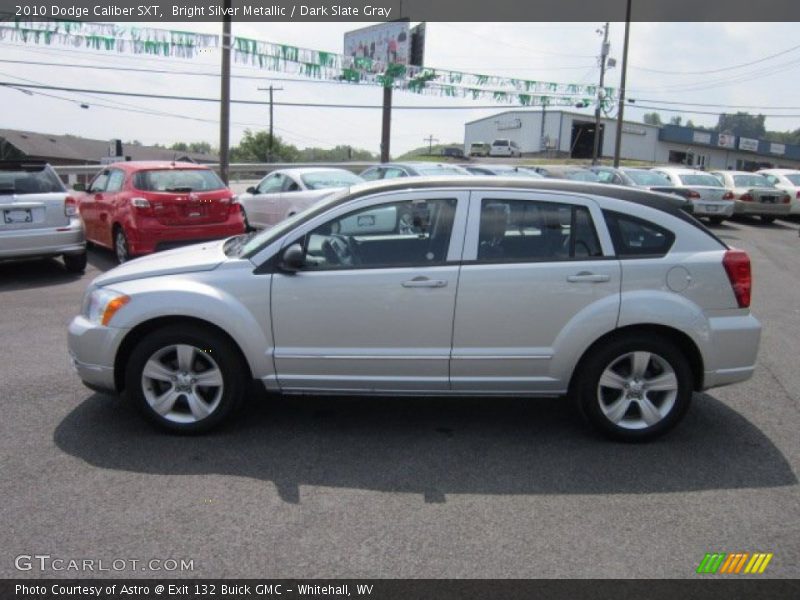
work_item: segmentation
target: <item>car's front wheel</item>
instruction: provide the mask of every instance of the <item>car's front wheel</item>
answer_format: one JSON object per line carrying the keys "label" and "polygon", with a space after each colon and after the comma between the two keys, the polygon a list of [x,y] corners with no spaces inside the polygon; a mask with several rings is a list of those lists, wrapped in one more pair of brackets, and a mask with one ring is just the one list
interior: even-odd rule
{"label": "car's front wheel", "polygon": [[215,331],[201,327],[170,326],[148,334],[132,351],[126,372],[126,388],[131,398],[148,418],[159,427],[181,433],[198,433],[207,431],[220,424],[240,402],[244,393],[246,377],[238,349],[224,336]]}
{"label": "car's front wheel", "polygon": [[624,441],[646,441],[663,434],[676,425],[686,413],[692,398],[692,373],[687,359],[678,347],[667,339],[648,335],[629,335],[612,341],[600,347],[581,364],[575,391],[582,412],[594,426],[607,436]]}

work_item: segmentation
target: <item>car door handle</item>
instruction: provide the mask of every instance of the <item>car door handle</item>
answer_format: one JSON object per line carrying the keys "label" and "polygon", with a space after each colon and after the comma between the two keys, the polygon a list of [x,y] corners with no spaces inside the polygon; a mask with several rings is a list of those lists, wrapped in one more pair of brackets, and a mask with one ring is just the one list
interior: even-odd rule
{"label": "car door handle", "polygon": [[567,276],[567,281],[572,283],[581,282],[595,283],[606,282],[610,281],[610,276],[606,274],[597,274],[586,272],[581,272],[574,275]]}
{"label": "car door handle", "polygon": [[404,288],[437,288],[444,287],[448,284],[446,280],[439,280],[429,279],[425,277],[418,277],[411,280],[405,281],[401,284]]}

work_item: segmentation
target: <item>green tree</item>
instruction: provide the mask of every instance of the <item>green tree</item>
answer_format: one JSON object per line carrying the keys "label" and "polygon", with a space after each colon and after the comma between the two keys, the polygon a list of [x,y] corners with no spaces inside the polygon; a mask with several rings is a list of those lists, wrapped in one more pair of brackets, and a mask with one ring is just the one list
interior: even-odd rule
{"label": "green tree", "polygon": [[643,116],[643,122],[646,124],[660,126],[663,124],[659,113],[655,112],[650,113],[645,113]]}
{"label": "green tree", "polygon": [[737,136],[752,138],[762,138],[766,136],[765,121],[765,116],[761,114],[757,115],[752,115],[746,112],[738,112],[734,114],[720,114],[717,126],[716,131],[724,133],[730,133]]}
{"label": "green tree", "polygon": [[204,154],[210,154],[215,152],[210,143],[206,142],[192,142],[188,143],[182,142],[175,142],[168,149],[180,152],[188,152]]}
{"label": "green tree", "polygon": [[678,115],[671,117],[670,122],[670,124],[674,125],[681,126],[682,122],[682,116]]}
{"label": "green tree", "polygon": [[[254,162],[259,163],[268,161],[270,135],[267,131],[261,131],[253,132],[247,128],[239,145],[230,149],[230,158],[232,162]],[[283,142],[279,136],[274,136],[272,154],[274,162],[298,162],[300,158],[300,151],[293,145]]]}

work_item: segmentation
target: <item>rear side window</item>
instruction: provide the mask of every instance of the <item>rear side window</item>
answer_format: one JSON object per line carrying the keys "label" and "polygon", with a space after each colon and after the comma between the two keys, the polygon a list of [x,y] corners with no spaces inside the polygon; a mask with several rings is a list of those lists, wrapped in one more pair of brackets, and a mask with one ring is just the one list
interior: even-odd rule
{"label": "rear side window", "polygon": [[616,255],[620,257],[658,257],[666,255],[674,243],[675,237],[672,232],[651,222],[628,215],[612,211],[603,211],[615,250]]}
{"label": "rear side window", "polygon": [[590,214],[586,208],[563,204],[522,200],[482,199],[479,235],[478,262],[515,262],[581,259],[602,256],[602,252]]}

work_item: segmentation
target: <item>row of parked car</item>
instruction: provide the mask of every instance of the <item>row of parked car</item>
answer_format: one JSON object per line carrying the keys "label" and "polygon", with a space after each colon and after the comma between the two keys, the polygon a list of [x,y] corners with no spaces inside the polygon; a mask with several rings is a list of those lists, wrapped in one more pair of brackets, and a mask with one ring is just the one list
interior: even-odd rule
{"label": "row of parked car", "polygon": [[330,195],[363,182],[408,177],[433,176],[480,176],[535,179],[548,178],[634,187],[662,193],[679,208],[717,224],[736,214],[758,215],[765,223],[800,210],[800,171],[776,169],[751,173],[739,171],[701,171],[677,167],[636,168],[584,167],[576,165],[519,166],[496,164],[456,164],[421,162],[384,163],[367,168],[359,175],[339,168],[302,168],[273,171],[238,198],[210,168],[201,165],[172,162],[123,162],[104,167],[87,186],[68,191],[50,165],[37,161],[6,161],[0,164],[0,259],[33,256],[62,256],[67,270],[81,272],[86,266],[86,242],[112,250],[120,264],[136,256],[179,245],[234,236],[249,230],[266,229],[307,209]]}

